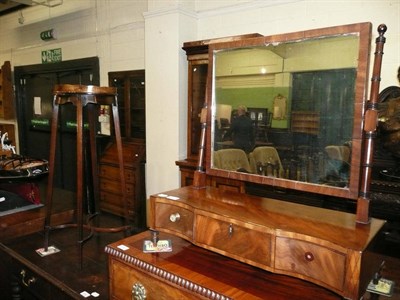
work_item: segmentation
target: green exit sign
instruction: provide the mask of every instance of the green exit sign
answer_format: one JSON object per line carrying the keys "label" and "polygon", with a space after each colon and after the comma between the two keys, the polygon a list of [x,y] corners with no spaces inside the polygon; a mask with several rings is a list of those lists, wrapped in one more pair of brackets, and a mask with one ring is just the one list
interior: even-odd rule
{"label": "green exit sign", "polygon": [[43,64],[50,63],[61,62],[62,60],[62,52],[61,48],[56,48],[58,49],[54,49],[46,50],[42,51],[42,56],[41,54]]}

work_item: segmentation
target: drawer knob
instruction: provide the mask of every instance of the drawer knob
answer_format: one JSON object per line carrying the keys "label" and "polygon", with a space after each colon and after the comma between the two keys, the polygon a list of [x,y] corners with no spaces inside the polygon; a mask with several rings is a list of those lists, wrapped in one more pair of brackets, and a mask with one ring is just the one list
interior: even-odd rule
{"label": "drawer knob", "polygon": [[144,300],[148,297],[146,295],[146,291],[145,287],[140,283],[138,282],[134,284],[132,288],[132,300]]}
{"label": "drawer knob", "polygon": [[231,223],[230,222],[228,232],[229,238],[232,238],[234,231],[233,224]]}
{"label": "drawer knob", "polygon": [[176,222],[180,220],[180,214],[178,213],[173,213],[175,214],[171,214],[169,218],[171,222]]}
{"label": "drawer knob", "polygon": [[314,260],[314,255],[310,252],[306,252],[305,254],[305,258],[306,260],[311,262],[312,261]]}
{"label": "drawer knob", "polygon": [[23,284],[27,287],[28,287],[32,284],[36,282],[36,278],[34,277],[32,277],[29,279],[24,278],[26,277],[26,272],[23,268],[20,273],[21,277],[21,280]]}

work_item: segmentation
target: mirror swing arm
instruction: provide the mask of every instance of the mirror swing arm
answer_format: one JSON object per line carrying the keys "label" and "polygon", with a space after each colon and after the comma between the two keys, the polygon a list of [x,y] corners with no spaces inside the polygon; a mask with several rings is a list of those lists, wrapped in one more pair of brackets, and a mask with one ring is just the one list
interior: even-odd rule
{"label": "mirror swing arm", "polygon": [[364,154],[362,166],[362,170],[361,183],[359,195],[357,201],[356,222],[366,224],[370,222],[369,207],[370,203],[369,194],[373,161],[374,146],[375,142],[377,125],[378,125],[378,103],[381,68],[383,54],[383,50],[386,39],[384,35],[387,29],[386,25],[382,24],[378,26],[378,31],[379,35],[376,39],[376,49],[374,55],[373,73],[371,78],[370,99],[367,103],[364,121]]}

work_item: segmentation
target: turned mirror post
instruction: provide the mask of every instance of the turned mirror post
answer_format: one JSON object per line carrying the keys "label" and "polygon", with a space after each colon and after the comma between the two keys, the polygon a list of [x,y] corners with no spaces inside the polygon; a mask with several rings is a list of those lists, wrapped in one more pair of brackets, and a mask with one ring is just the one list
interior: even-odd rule
{"label": "turned mirror post", "polygon": [[388,28],[382,23],[378,28],[379,35],[376,40],[376,47],[374,61],[373,72],[371,80],[370,99],[367,104],[364,123],[364,148],[363,171],[361,179],[360,194],[357,203],[357,222],[362,223],[369,223],[369,196],[372,168],[372,164],[374,149],[374,144],[376,136],[376,131],[378,124],[378,103],[381,68],[384,44],[386,40],[384,34]]}

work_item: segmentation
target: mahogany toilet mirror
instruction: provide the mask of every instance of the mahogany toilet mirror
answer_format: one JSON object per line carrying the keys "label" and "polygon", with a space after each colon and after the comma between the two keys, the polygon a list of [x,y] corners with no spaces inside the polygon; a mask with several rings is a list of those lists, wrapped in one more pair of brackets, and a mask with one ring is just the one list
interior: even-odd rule
{"label": "mahogany toilet mirror", "polygon": [[[202,141],[206,153],[200,150],[199,171],[204,163],[205,154],[206,175],[221,177],[312,193],[357,200],[357,222],[368,223],[369,215],[369,202],[368,198],[371,154],[373,147],[373,134],[376,130],[377,116],[375,104],[378,93],[381,60],[386,26],[379,25],[376,46],[379,51],[375,58],[373,79],[371,85],[370,100],[367,95],[369,76],[368,72],[371,49],[371,23],[360,23],[270,36],[265,36],[236,41],[211,44],[209,50],[209,66],[206,101],[207,110],[203,110],[202,119],[204,123]],[[262,130],[254,133],[256,137],[254,147],[274,147],[279,154],[280,167],[274,166],[276,172],[266,173],[265,168],[257,170],[254,164],[266,166],[267,162],[253,161],[253,166],[243,169],[234,170],[220,167],[215,158],[215,153],[232,146],[229,137],[224,137],[221,120],[232,123],[238,105],[246,106],[250,117]],[[339,162],[328,154],[330,147],[341,155]],[[283,116],[281,107],[275,105],[277,96],[284,96]],[[251,151],[247,151],[246,156],[251,158]],[[348,149],[344,154],[341,149]]]}

